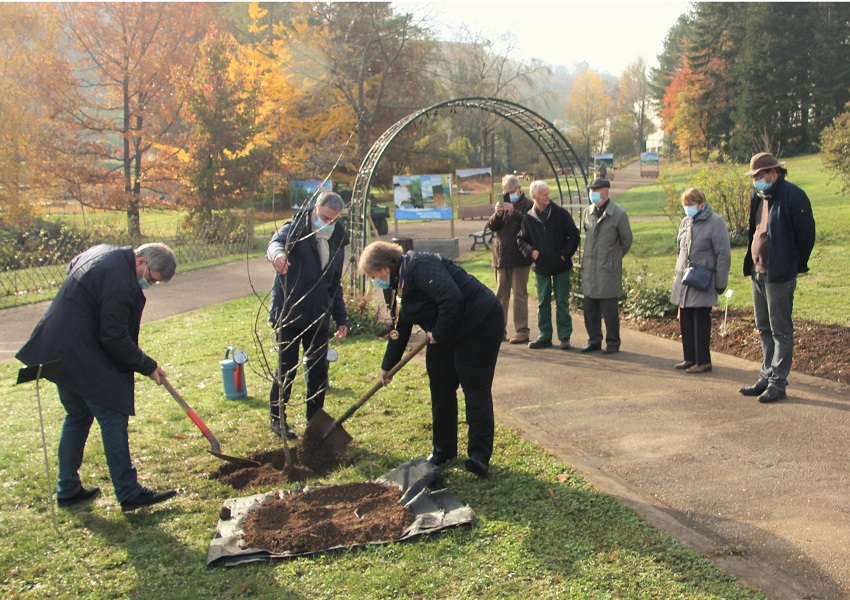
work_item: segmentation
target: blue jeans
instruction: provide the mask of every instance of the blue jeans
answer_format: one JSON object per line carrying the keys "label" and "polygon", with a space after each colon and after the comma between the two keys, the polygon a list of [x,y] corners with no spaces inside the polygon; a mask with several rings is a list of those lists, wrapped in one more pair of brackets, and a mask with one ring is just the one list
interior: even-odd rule
{"label": "blue jeans", "polygon": [[85,446],[93,420],[97,419],[100,429],[105,454],[116,497],[120,503],[131,499],[141,491],[141,487],[138,483],[136,470],[130,456],[128,437],[129,416],[92,403],[81,396],[57,386],[60,400],[66,412],[58,450],[59,471],[57,492],[57,498],[71,498],[80,491],[81,485],[78,471],[82,463]]}
{"label": "blue jeans", "polygon": [[556,320],[558,339],[563,342],[569,342],[572,331],[572,321],[569,309],[569,302],[571,289],[570,284],[570,272],[566,271],[557,275],[544,275],[536,274],[536,284],[538,296],[538,304],[537,315],[539,334],[537,339],[551,341],[553,336],[551,300],[554,293],[556,312]]}
{"label": "blue jeans", "polygon": [[772,385],[784,389],[787,384],[787,378],[791,370],[794,338],[794,331],[792,315],[794,295],[796,287],[796,278],[783,283],[768,283],[766,274],[754,273],[752,279],[752,287],[755,321],[759,332],[763,357],[763,363],[760,370],[760,377]]}

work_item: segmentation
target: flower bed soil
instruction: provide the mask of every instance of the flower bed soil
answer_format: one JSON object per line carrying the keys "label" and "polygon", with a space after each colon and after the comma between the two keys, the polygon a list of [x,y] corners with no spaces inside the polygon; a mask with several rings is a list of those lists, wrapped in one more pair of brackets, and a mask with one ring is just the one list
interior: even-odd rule
{"label": "flower bed soil", "polygon": [[[799,372],[850,385],[850,327],[823,324],[808,320],[795,318],[793,370]],[[759,362],[762,360],[761,347],[752,311],[737,309],[729,309],[726,325],[726,335],[720,335],[720,327],[725,316],[722,310],[713,310],[712,315],[711,351]],[[670,339],[681,340],[679,323],[675,317],[639,320],[626,317],[622,320],[624,326]]]}
{"label": "flower bed soil", "polygon": [[276,553],[307,553],[342,546],[399,539],[414,520],[414,515],[399,503],[402,494],[399,489],[372,482],[366,482],[323,487],[273,498],[250,512],[242,523],[245,547],[261,549]]}

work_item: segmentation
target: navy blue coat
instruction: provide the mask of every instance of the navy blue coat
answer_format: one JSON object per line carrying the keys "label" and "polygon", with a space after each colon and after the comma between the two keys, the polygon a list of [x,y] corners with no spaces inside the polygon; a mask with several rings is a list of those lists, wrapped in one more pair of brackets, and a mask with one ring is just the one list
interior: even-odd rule
{"label": "navy blue coat", "polygon": [[[299,213],[276,232],[268,245],[266,256],[271,262],[279,252],[285,252],[291,264],[285,275],[276,274],[273,286],[269,321],[278,325],[302,330],[329,328],[331,315],[337,327],[347,324],[347,314],[341,284],[341,279],[345,262],[345,247],[350,241],[342,225],[337,223],[329,241],[329,262],[326,270],[322,269],[318,248],[311,221],[311,211],[307,210]],[[277,322],[282,313],[282,321]]]}
{"label": "navy blue coat", "polygon": [[[771,197],[768,204],[768,283],[781,283],[789,281],[801,273],[809,272],[808,262],[815,242],[816,229],[810,201],[802,189],[780,177],[770,191]],[[751,276],[753,271],[752,243],[756,229],[756,214],[762,199],[755,191],[752,196],[749,220],[749,231],[747,251],[743,265],[744,276]]]}
{"label": "navy blue coat", "polygon": [[[382,369],[389,371],[400,360],[408,342],[414,324],[431,333],[438,344],[454,345],[482,323],[498,303],[494,293],[453,261],[438,254],[411,251],[406,254],[406,261],[397,328],[399,339],[389,341],[382,364]],[[384,291],[387,306],[391,306],[393,291],[399,287],[398,273],[392,273],[391,278],[391,289]]]}
{"label": "navy blue coat", "polygon": [[146,300],[136,277],[135,255],[132,249],[100,244],[75,257],[70,263],[68,276],[45,314],[37,325],[29,340],[15,356],[27,366],[61,360],[61,367],[51,381],[95,404],[129,415],[134,415],[134,372],[149,375],[157,369],[157,363],[143,352],[138,345],[141,317]]}

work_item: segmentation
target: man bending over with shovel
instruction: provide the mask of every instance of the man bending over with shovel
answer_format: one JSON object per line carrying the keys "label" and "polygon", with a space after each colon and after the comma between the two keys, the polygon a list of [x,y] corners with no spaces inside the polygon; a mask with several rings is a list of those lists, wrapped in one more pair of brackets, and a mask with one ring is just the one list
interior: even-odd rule
{"label": "man bending over with shovel", "polygon": [[142,291],[151,285],[169,281],[176,271],[176,259],[172,250],[162,243],[143,244],[136,250],[103,244],[91,248],[71,260],[68,276],[29,340],[15,357],[29,366],[61,360],[58,372],[48,378],[57,385],[60,400],[66,412],[58,450],[59,472],[57,498],[59,507],[67,507],[92,499],[100,493],[100,487],[82,487],[78,470],[82,463],[85,445],[94,419],[98,421],[109,471],[116,496],[124,512],[164,501],[176,495],[176,491],[159,492],[139,484],[129,451],[128,432],[129,416],[134,415],[134,374],[139,373],[148,376],[160,385],[166,373],[138,345],[141,318],[146,299]]}
{"label": "man bending over with shovel", "polygon": [[337,327],[334,337],[343,339],[347,333],[347,314],[340,283],[344,264],[344,249],[349,240],[343,226],[336,221],[344,207],[343,199],[334,192],[323,192],[312,209],[302,211],[278,230],[268,245],[266,255],[277,271],[273,287],[270,320],[274,324],[279,354],[278,370],[270,392],[270,427],[276,435],[294,439],[297,435],[287,424],[285,411],[299,362],[299,346],[303,347],[306,358],[307,388],[306,416],[308,421],[323,407],[328,381],[327,351],[331,315]]}

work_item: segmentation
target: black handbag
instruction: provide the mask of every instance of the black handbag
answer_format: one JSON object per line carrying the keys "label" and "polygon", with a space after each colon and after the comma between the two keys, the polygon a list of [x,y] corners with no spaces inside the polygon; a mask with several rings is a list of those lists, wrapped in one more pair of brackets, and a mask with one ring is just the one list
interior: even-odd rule
{"label": "black handbag", "polygon": [[711,284],[713,270],[696,263],[690,263],[689,260],[687,268],[684,273],[682,280],[683,284],[701,291],[707,291]]}

